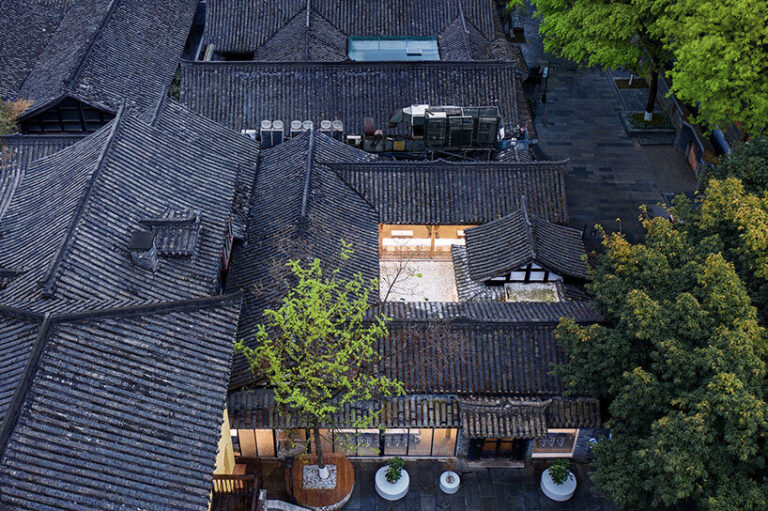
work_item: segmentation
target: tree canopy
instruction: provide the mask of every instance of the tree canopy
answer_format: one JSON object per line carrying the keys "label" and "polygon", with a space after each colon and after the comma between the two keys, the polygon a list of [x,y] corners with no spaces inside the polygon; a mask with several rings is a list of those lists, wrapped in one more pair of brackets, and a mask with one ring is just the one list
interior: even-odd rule
{"label": "tree canopy", "polygon": [[[279,308],[264,310],[265,323],[258,326],[254,349],[241,340],[236,345],[236,349],[245,355],[253,371],[273,389],[276,402],[282,412],[313,426],[318,464],[323,467],[322,443],[319,437],[319,427],[332,428],[336,415],[348,404],[404,394],[403,384],[382,375],[378,363],[381,357],[376,350],[377,341],[388,335],[387,318],[380,315],[371,318],[369,312],[370,299],[379,293],[378,281],[367,283],[359,272],[349,279],[340,278],[338,267],[327,273],[318,258],[306,265],[294,259],[287,264],[293,275],[293,282]],[[374,420],[375,415],[358,417],[359,423],[344,426],[364,428]],[[347,246],[342,253],[343,261],[349,258],[351,251]]]}
{"label": "tree canopy", "polygon": [[[650,77],[649,104],[646,109],[652,112],[656,94],[655,80],[661,68],[670,59],[663,44],[664,35],[659,25],[660,16],[670,0],[647,0],[643,1],[619,0],[531,0],[536,7],[536,15],[541,18],[540,27],[545,50],[561,55],[571,60],[591,66],[604,66],[608,68],[624,68]],[[520,4],[524,0],[511,0],[510,5]],[[644,57],[644,49],[651,56],[650,60]]]}
{"label": "tree canopy", "polygon": [[555,369],[570,387],[589,390],[609,402],[611,440],[598,443],[593,481],[620,507],[637,508],[689,501],[707,509],[765,509],[768,505],[768,482],[764,478],[768,456],[768,406],[765,401],[768,342],[748,292],[733,266],[720,253],[721,246],[715,236],[700,240],[666,219],[645,220],[646,244],[630,244],[619,233],[604,236],[605,253],[599,256],[590,288],[606,323],[584,327],[564,319],[556,332],[571,361]]}
{"label": "tree canopy", "polygon": [[671,88],[678,98],[691,105],[698,105],[701,120],[715,126],[727,127],[733,121],[739,121],[746,132],[756,135],[768,125],[768,22],[768,2],[749,0],[678,0],[669,4],[658,24],[664,35],[665,43],[674,56],[669,75],[672,79]]}
{"label": "tree canopy", "polygon": [[[768,116],[768,18],[768,3],[763,1],[735,0],[531,0],[541,18],[540,28],[546,50],[584,64],[628,69],[651,77],[648,111],[652,110],[657,72],[663,67],[672,79],[671,88],[678,98],[699,110],[700,120],[715,126],[725,127],[732,122],[740,122],[747,133],[756,135],[766,127]],[[511,0],[510,5],[520,4],[525,0]],[[642,58],[645,50],[652,60]]]}
{"label": "tree canopy", "polygon": [[10,102],[0,100],[0,135],[13,134],[16,130],[15,114]]}
{"label": "tree canopy", "polygon": [[760,195],[768,189],[768,138],[759,138],[754,140],[737,144],[732,154],[721,156],[718,165],[708,172],[708,179],[722,179],[733,177],[741,180],[747,193]]}

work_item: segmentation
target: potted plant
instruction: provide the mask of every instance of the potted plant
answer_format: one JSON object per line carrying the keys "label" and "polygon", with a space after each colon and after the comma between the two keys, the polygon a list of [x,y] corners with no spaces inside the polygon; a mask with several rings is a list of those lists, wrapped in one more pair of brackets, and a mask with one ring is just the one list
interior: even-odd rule
{"label": "potted plant", "polygon": [[388,463],[377,471],[375,477],[375,485],[377,493],[386,500],[391,501],[399,500],[407,494],[409,487],[409,474],[404,468],[404,460],[400,457],[394,457]]}
{"label": "potted plant", "polygon": [[453,494],[458,491],[460,483],[460,477],[457,472],[455,459],[451,458],[446,461],[443,465],[443,471],[440,476],[439,481],[439,487],[445,494]]}
{"label": "potted plant", "polygon": [[543,472],[541,478],[541,489],[544,494],[552,500],[560,502],[568,500],[573,496],[577,485],[575,476],[570,469],[570,461],[565,459],[558,459]]}

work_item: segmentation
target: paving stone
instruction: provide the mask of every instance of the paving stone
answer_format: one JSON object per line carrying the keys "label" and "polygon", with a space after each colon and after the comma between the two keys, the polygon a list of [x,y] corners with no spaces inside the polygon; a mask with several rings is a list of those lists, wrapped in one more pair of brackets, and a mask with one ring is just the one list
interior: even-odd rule
{"label": "paving stone", "polygon": [[435,511],[437,503],[437,497],[433,495],[420,495],[419,507],[420,511]]}

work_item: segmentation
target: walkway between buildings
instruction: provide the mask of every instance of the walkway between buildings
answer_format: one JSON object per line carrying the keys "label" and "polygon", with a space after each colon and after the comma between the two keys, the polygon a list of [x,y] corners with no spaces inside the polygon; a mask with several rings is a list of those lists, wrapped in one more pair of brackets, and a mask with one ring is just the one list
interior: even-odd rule
{"label": "walkway between buildings", "polygon": [[[571,226],[586,229],[585,243],[588,250],[598,248],[600,239],[593,225],[600,224],[608,231],[622,230],[632,241],[638,241],[642,232],[638,217],[640,204],[655,204],[662,201],[662,193],[690,191],[696,189],[696,180],[684,157],[670,145],[641,146],[635,139],[626,135],[619,119],[623,104],[609,72],[598,68],[585,68],[545,53],[538,32],[538,21],[530,18],[525,27],[527,43],[522,46],[528,66],[549,66],[549,76],[546,91],[546,103],[542,103],[544,84],[528,92],[536,115],[535,123],[541,147],[549,159],[570,159],[571,163],[566,175],[567,203]],[[637,101],[630,101],[630,108],[637,108]]]}
{"label": "walkway between buildings", "polygon": [[[574,463],[573,468],[577,478],[577,492],[569,502],[557,503],[545,497],[539,488],[539,478],[546,465],[542,463],[535,463],[523,469],[501,468],[465,468],[459,471],[462,479],[459,491],[453,495],[442,494],[438,484],[439,476],[446,467],[438,460],[406,460],[406,468],[411,479],[409,493],[400,501],[390,503],[379,497],[374,488],[375,471],[385,463],[380,460],[363,461],[357,460],[352,462],[355,469],[355,487],[350,501],[342,510],[347,511],[543,511],[547,510],[592,511],[610,511],[614,509],[608,501],[598,495],[587,476],[588,465]],[[262,487],[266,488],[270,499],[289,500],[289,495],[284,486],[284,468],[280,462],[266,460],[262,465]]]}

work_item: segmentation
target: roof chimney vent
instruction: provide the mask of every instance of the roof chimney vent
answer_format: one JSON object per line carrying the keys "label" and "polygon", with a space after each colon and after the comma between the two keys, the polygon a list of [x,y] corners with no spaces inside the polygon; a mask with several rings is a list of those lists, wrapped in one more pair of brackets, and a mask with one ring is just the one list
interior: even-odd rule
{"label": "roof chimney vent", "polygon": [[332,137],[338,141],[343,142],[344,138],[343,136],[344,128],[343,122],[340,120],[333,120],[332,123]]}
{"label": "roof chimney vent", "polygon": [[133,261],[138,267],[155,272],[159,261],[157,250],[155,243],[155,235],[152,231],[146,230],[133,230],[127,247],[130,252]]}
{"label": "roof chimney vent", "polygon": [[273,129],[272,131],[273,124],[271,120],[262,120],[260,124],[260,128],[261,146],[262,149],[268,149],[274,145],[273,138]]}
{"label": "roof chimney vent", "polygon": [[283,142],[284,136],[284,125],[283,121],[279,120],[274,120],[272,123],[272,141],[274,146],[278,145]]}
{"label": "roof chimney vent", "polygon": [[290,136],[291,138],[295,137],[299,135],[303,132],[302,126],[302,122],[299,120],[293,120],[290,124]]}

